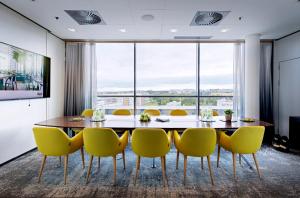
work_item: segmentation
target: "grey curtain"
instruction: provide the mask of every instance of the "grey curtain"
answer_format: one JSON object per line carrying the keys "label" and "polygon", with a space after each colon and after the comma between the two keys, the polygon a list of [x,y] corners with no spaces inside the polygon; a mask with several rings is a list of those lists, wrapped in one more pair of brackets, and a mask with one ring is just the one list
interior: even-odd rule
{"label": "grey curtain", "polygon": [[260,120],[261,120],[273,123],[273,103],[272,76],[272,67],[273,67],[272,63],[273,55],[272,50],[273,52],[273,47],[272,43],[263,43],[261,44],[261,48],[260,75]]}
{"label": "grey curtain", "polygon": [[233,106],[235,114],[233,114],[237,117],[244,117],[244,100],[245,102],[244,96],[245,76],[245,48],[244,43],[237,43],[235,44],[234,45],[234,61],[233,59],[234,67],[233,77],[234,83],[234,93]]}
{"label": "grey curtain", "polygon": [[95,81],[95,77],[91,74],[96,74],[95,67],[96,69],[95,52],[95,45],[88,43],[66,43],[66,60],[65,83],[65,93],[64,114],[67,116],[80,115],[82,111],[86,108],[93,108],[93,92],[96,85]]}

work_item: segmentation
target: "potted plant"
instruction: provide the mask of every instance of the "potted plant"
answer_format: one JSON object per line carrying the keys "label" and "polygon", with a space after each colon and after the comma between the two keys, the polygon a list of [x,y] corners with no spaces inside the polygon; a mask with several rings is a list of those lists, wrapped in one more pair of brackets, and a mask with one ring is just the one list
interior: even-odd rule
{"label": "potted plant", "polygon": [[140,121],[143,122],[149,122],[151,119],[150,115],[146,113],[141,113],[140,117]]}
{"label": "potted plant", "polygon": [[235,113],[230,109],[226,109],[224,110],[225,118],[226,122],[231,122],[232,118],[232,114]]}

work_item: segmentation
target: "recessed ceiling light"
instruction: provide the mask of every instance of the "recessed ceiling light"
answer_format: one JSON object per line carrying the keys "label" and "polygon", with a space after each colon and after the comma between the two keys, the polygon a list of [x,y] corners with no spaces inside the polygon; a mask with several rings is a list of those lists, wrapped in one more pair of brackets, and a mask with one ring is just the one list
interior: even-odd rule
{"label": "recessed ceiling light", "polygon": [[123,28],[119,30],[121,31],[119,32],[121,32],[125,33],[126,31],[127,30]]}
{"label": "recessed ceiling light", "polygon": [[141,18],[146,21],[152,21],[154,18],[154,16],[150,14],[146,14],[141,17]]}
{"label": "recessed ceiling light", "polygon": [[68,28],[69,31],[73,32],[77,31],[73,28]]}
{"label": "recessed ceiling light", "polygon": [[177,29],[170,29],[170,32],[174,33],[178,31]]}
{"label": "recessed ceiling light", "polygon": [[224,33],[228,32],[230,30],[227,28],[223,29],[222,28],[221,32]]}

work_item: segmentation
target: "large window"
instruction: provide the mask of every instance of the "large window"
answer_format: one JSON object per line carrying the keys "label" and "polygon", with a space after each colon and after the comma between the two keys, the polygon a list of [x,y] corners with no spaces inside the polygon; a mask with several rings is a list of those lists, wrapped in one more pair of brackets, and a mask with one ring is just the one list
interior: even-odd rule
{"label": "large window", "polygon": [[114,109],[121,108],[125,108],[130,109],[137,114],[141,113],[145,109],[151,108],[160,109],[162,114],[168,114],[171,109],[186,109],[191,114],[195,114],[200,113],[201,109],[212,109],[218,111],[221,116],[224,109],[233,108],[233,43],[98,43],[96,48],[98,69],[97,74],[98,106],[102,105],[106,108],[106,113],[110,114]]}

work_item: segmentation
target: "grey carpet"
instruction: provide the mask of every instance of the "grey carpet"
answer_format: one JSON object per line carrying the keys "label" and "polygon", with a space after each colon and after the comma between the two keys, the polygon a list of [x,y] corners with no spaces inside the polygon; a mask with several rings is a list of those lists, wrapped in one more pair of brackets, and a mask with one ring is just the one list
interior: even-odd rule
{"label": "grey carpet", "polygon": [[[86,154],[86,164],[85,169],[82,169],[81,159],[79,151],[71,155],[69,159],[68,180],[66,185],[63,184],[63,165],[60,166],[58,157],[49,157],[47,160],[41,183],[37,183],[38,172],[42,158],[41,154],[36,151],[31,152],[1,167],[0,168],[0,196],[5,197],[119,197],[300,197],[300,156],[280,152],[265,146],[256,154],[259,162],[262,175],[262,180],[259,179],[255,169],[250,169],[244,160],[240,166],[237,162],[237,180],[233,181],[232,164],[231,154],[222,150],[220,168],[216,168],[216,150],[212,158],[212,164],[215,181],[215,186],[212,186],[210,182],[209,173],[206,159],[204,162],[204,171],[200,167],[200,159],[188,157],[187,183],[183,186],[183,157],[180,156],[179,170],[175,170],[176,154],[174,147],[167,156],[167,167],[168,187],[163,187],[160,163],[160,159],[156,159],[157,169],[151,169],[152,159],[142,158],[141,163],[141,170],[136,184],[134,187],[133,180],[135,173],[135,157],[129,146],[126,151],[126,171],[123,170],[122,160],[117,160],[117,184],[113,185],[112,179],[113,171],[112,158],[102,158],[100,170],[97,166],[97,159],[94,160],[90,183],[86,185],[85,181],[89,157]],[[252,156],[245,156],[254,167]]]}

